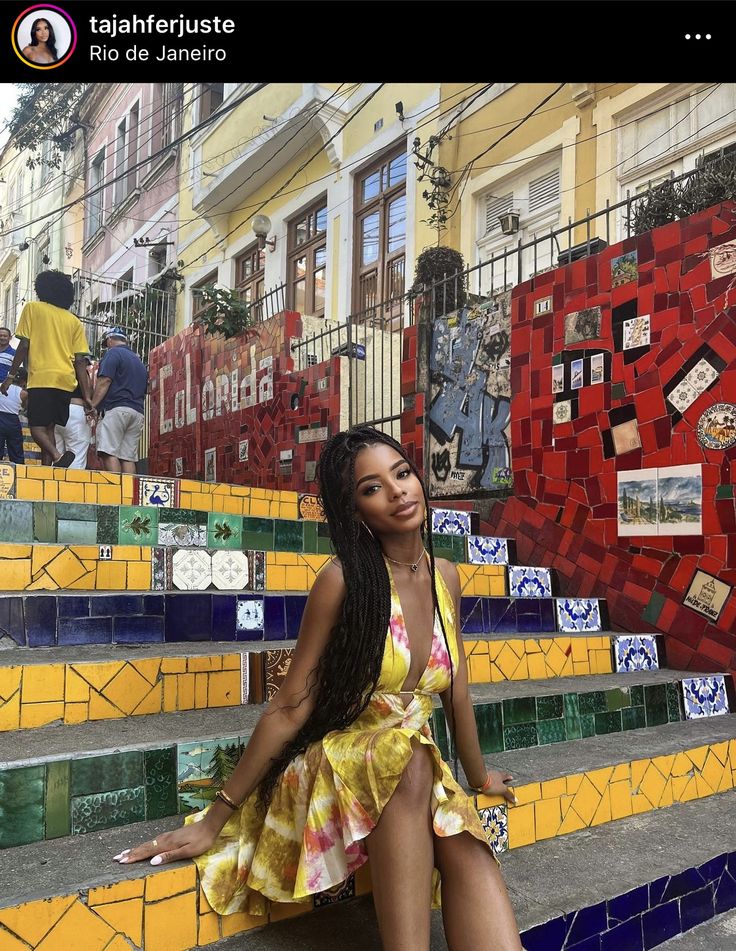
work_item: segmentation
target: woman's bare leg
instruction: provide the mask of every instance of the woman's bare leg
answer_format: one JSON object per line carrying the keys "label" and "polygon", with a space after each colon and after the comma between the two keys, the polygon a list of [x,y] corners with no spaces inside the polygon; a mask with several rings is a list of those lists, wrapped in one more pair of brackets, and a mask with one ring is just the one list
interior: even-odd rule
{"label": "woman's bare leg", "polygon": [[428,747],[413,742],[414,753],[393,795],[385,807],[376,827],[366,840],[371,869],[374,902],[384,951],[429,951],[430,936],[431,886],[434,863],[430,802],[433,777],[433,761]]}
{"label": "woman's bare leg", "polygon": [[467,832],[446,837],[434,836],[435,861],[440,871],[443,920],[449,951],[521,951],[522,947],[513,911],[501,873],[487,846]]}

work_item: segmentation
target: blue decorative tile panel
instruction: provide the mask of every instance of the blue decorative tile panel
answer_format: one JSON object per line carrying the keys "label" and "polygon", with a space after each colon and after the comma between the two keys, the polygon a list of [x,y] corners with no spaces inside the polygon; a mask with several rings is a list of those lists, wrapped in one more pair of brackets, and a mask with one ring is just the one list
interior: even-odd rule
{"label": "blue decorative tile panel", "polygon": [[713,676],[695,677],[683,679],[682,686],[686,719],[696,719],[713,716],[724,715],[730,713],[724,675],[715,675]]}
{"label": "blue decorative tile panel", "polygon": [[495,854],[499,854],[508,850],[508,819],[506,806],[502,805],[482,808],[478,810],[485,834]]}
{"label": "blue decorative tile panel", "polygon": [[645,670],[655,670],[659,668],[656,637],[648,635],[628,635],[614,638],[614,649],[616,672],[629,672]]}
{"label": "blue decorative tile panel", "polygon": [[508,570],[509,574],[509,593],[512,597],[523,598],[528,597],[543,598],[552,596],[550,569],[521,566],[510,566]]}
{"label": "blue decorative tile panel", "polygon": [[433,533],[455,535],[470,535],[472,531],[471,524],[471,513],[446,509],[432,509],[432,529]]}
{"label": "blue decorative tile panel", "polygon": [[239,632],[245,632],[262,635],[264,628],[264,602],[263,598],[251,598],[239,596],[237,599],[236,618],[236,630]]}
{"label": "blue decorative tile panel", "polygon": [[508,539],[487,536],[467,535],[467,555],[468,563],[475,564],[484,564],[505,565],[509,564]]}
{"label": "blue decorative tile panel", "polygon": [[602,630],[601,620],[598,599],[591,599],[557,598],[556,603],[558,630],[566,633],[597,631]]}

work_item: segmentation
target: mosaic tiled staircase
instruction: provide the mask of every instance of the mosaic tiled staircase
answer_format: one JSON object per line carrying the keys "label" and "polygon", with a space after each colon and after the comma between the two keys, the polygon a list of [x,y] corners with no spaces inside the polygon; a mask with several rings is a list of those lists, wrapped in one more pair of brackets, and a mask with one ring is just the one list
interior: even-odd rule
{"label": "mosaic tiled staircase", "polygon": [[[10,496],[0,503],[0,583],[7,591],[0,608],[0,750],[0,948],[183,949],[210,944],[225,949],[228,936],[261,927],[263,921],[242,916],[220,919],[207,906],[192,867],[120,869],[107,861],[114,851],[178,821],[174,813],[201,805],[212,795],[211,761],[237,755],[266,699],[279,687],[312,577],[327,558],[324,530],[311,499],[238,487],[17,467]],[[705,916],[704,888],[717,914],[736,903],[736,884],[717,854],[660,854],[661,864],[617,879],[600,859],[600,836],[646,854],[646,828],[701,827],[705,812],[733,808],[736,742],[724,678],[660,669],[654,640],[607,633],[604,602],[560,597],[550,572],[515,566],[512,542],[474,535],[471,513],[437,512],[434,527],[437,552],[458,562],[463,587],[462,624],[481,743],[489,761],[514,771],[519,805],[507,811],[498,801],[478,798],[486,828],[503,860],[528,949],[649,948]],[[273,905],[268,928],[238,938],[239,947],[324,947],[329,914],[345,917],[348,935],[365,913],[365,901],[342,902],[370,890],[367,868],[342,889],[314,901],[339,907],[308,919],[283,921],[312,908]],[[526,899],[546,852],[570,888],[564,903]],[[674,872],[683,876],[677,896],[655,882]],[[433,724],[439,744],[447,746],[443,717],[438,707]],[[592,872],[577,874],[589,841]],[[31,883],[19,871],[41,869]],[[638,897],[623,900],[621,882]]]}

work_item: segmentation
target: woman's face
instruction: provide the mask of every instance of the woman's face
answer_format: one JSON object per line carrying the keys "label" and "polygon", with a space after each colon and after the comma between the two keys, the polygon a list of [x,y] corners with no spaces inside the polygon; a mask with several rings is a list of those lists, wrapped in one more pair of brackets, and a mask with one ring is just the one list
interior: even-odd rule
{"label": "woman's face", "polygon": [[404,458],[393,448],[384,444],[379,444],[362,449],[355,458],[355,502],[358,516],[377,535],[415,532],[423,524],[425,513],[422,485]]}
{"label": "woman's face", "polygon": [[39,43],[42,42],[47,42],[49,38],[49,26],[48,22],[44,20],[40,20],[36,26],[35,33],[35,37]]}

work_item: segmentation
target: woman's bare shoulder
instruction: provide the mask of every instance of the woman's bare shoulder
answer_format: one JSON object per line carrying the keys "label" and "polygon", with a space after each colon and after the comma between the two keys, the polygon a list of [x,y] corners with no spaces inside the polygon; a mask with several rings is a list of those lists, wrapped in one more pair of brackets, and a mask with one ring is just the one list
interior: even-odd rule
{"label": "woman's bare shoulder", "polygon": [[456,564],[444,558],[435,558],[435,564],[453,597],[460,597],[460,582],[459,575]]}
{"label": "woman's bare shoulder", "polygon": [[330,558],[320,570],[315,579],[312,589],[313,590],[317,587],[318,593],[323,596],[325,595],[343,598],[346,592],[346,588],[342,565],[338,558]]}

